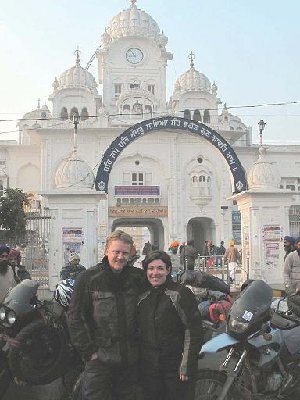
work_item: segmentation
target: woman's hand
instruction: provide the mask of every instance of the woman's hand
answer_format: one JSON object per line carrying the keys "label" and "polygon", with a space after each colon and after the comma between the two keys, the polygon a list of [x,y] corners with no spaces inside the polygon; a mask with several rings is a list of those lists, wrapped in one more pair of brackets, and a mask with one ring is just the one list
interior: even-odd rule
{"label": "woman's hand", "polygon": [[189,379],[187,375],[186,374],[182,374],[181,372],[180,376],[180,380],[183,382],[188,380]]}

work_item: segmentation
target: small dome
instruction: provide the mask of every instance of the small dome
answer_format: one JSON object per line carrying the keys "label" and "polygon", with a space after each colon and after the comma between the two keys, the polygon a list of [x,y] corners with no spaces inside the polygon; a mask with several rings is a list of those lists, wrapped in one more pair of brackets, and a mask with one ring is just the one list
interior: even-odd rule
{"label": "small dome", "polygon": [[174,92],[182,92],[180,93],[191,91],[201,91],[211,93],[211,84],[208,78],[202,73],[198,72],[192,65],[191,68],[180,76],[175,83]]}
{"label": "small dome", "polygon": [[62,89],[72,88],[76,87],[77,88],[86,88],[93,93],[97,93],[97,84],[95,80],[94,76],[81,66],[79,57],[77,52],[76,65],[62,73],[58,79],[56,77],[53,84],[54,92],[56,92]]}
{"label": "small dome", "polygon": [[247,174],[248,188],[254,190],[259,190],[263,191],[268,190],[275,190],[279,189],[280,183],[280,173],[276,166],[270,162],[268,162],[265,158],[266,149],[262,147],[259,150],[260,153],[259,158],[250,169]]}
{"label": "small dome", "polygon": [[93,172],[89,165],[78,156],[76,150],[73,150],[71,154],[68,158],[63,160],[57,169],[55,176],[55,182],[56,188],[75,188],[88,189],[93,188],[95,179]]}
{"label": "small dome", "polygon": [[102,44],[105,48],[108,44],[122,37],[135,36],[140,36],[150,38],[155,40],[159,44],[163,46],[167,45],[167,37],[162,33],[160,33],[160,28],[156,22],[149,14],[142,10],[137,8],[135,1],[131,1],[131,6],[127,9],[122,11],[112,19],[106,28],[105,32],[102,36]]}
{"label": "small dome", "polygon": [[37,109],[34,110],[26,113],[23,115],[22,119],[27,120],[43,119],[47,119],[51,118],[51,112],[50,112],[48,107],[46,104],[41,107],[40,108],[40,103],[38,100],[38,105]]}

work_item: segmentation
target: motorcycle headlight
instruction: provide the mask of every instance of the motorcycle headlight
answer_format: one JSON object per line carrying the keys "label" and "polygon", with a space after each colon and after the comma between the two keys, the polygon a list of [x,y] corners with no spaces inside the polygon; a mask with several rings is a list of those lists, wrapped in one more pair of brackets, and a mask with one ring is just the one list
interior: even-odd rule
{"label": "motorcycle headlight", "polygon": [[16,315],[14,311],[9,311],[7,317],[7,322],[11,325],[13,325],[15,323],[16,319]]}
{"label": "motorcycle headlight", "polygon": [[4,307],[1,307],[0,310],[0,320],[3,321],[5,320],[6,315],[6,311]]}
{"label": "motorcycle headlight", "polygon": [[230,318],[228,322],[228,328],[231,332],[239,334],[243,333],[248,327],[248,323],[242,322],[236,321],[238,320],[232,319]]}

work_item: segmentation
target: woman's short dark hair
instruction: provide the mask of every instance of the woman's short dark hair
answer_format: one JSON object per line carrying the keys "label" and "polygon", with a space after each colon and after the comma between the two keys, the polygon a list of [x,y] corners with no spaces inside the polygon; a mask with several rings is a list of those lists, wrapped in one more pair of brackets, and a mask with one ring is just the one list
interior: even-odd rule
{"label": "woman's short dark hair", "polygon": [[143,269],[146,271],[147,271],[149,263],[155,260],[161,260],[166,264],[166,268],[171,272],[172,268],[172,264],[170,256],[165,252],[163,251],[153,251],[149,253],[142,262]]}

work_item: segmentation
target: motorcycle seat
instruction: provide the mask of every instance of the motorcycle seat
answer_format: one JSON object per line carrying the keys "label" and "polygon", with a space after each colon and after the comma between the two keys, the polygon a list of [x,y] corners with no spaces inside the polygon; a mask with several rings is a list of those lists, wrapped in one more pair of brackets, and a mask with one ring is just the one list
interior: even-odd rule
{"label": "motorcycle seat", "polygon": [[290,317],[286,315],[281,315],[277,313],[273,313],[270,323],[271,323],[271,325],[282,330],[287,330],[292,329],[300,325],[300,319],[297,321]]}

